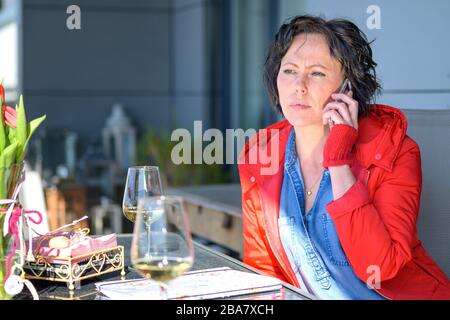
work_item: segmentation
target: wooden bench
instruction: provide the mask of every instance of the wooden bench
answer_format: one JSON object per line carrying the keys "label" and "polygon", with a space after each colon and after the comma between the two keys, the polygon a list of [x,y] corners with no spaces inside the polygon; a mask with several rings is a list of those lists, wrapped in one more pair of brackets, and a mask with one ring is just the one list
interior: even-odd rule
{"label": "wooden bench", "polygon": [[170,195],[175,195],[182,196],[186,202],[189,215],[190,226],[192,233],[227,248],[237,252],[242,259],[243,253],[242,214],[241,205],[241,189],[239,184],[217,184],[215,185],[205,185],[174,188],[170,188],[165,192]]}

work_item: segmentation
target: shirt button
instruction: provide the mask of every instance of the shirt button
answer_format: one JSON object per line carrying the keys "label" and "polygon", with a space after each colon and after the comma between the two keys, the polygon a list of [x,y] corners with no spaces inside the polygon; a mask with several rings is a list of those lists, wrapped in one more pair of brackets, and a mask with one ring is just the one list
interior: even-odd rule
{"label": "shirt button", "polygon": [[382,157],[380,153],[377,153],[375,156],[376,161],[377,160],[380,160],[381,158]]}
{"label": "shirt button", "polygon": [[252,183],[255,182],[255,179],[253,175],[250,179]]}

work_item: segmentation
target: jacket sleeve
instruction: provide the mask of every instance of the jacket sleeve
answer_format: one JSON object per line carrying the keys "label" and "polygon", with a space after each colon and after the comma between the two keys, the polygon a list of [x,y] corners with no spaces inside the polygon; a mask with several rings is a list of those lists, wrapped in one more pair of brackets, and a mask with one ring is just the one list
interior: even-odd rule
{"label": "jacket sleeve", "polygon": [[242,215],[243,221],[244,253],[243,262],[269,275],[280,279],[287,282],[287,281],[277,264],[274,256],[269,248],[257,215],[261,213],[260,201],[258,201],[259,197],[258,188],[256,183],[250,181],[250,175],[239,168],[239,170],[242,192]]}
{"label": "jacket sleeve", "polygon": [[380,271],[381,281],[387,280],[395,277],[399,270],[412,259],[412,248],[416,235],[416,223],[420,204],[421,182],[421,167],[420,152],[417,143],[406,137],[391,172],[386,173],[371,198],[365,184],[360,179],[341,197],[327,205],[327,209],[334,222],[343,248],[355,272],[360,279],[366,282],[373,273],[374,267]]}

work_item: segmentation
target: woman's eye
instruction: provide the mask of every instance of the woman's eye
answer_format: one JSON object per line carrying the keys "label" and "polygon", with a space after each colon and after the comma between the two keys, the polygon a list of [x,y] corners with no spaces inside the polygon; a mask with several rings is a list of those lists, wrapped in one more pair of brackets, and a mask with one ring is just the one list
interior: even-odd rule
{"label": "woman's eye", "polygon": [[315,76],[323,77],[326,75],[324,73],[320,72],[313,72],[312,75]]}
{"label": "woman's eye", "polygon": [[295,74],[295,71],[291,69],[285,69],[283,72],[286,74]]}

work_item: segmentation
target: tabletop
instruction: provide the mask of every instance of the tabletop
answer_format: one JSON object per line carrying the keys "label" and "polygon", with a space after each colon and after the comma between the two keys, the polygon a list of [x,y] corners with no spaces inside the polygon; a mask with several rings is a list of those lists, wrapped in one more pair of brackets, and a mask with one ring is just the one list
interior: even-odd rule
{"label": "tabletop", "polygon": [[[95,278],[83,280],[76,286],[75,290],[70,291],[65,283],[41,280],[32,280],[41,300],[46,300],[52,299],[67,300],[102,300],[104,297],[96,291],[95,283],[101,281],[121,280],[120,271],[99,276]],[[260,273],[255,269],[245,264],[240,261],[213,250],[201,244],[194,242],[195,259],[192,269],[194,271],[213,268],[226,267],[236,270],[253,273]],[[234,297],[234,299],[247,299],[254,300],[263,299],[268,300],[272,299],[277,300],[310,300],[315,298],[311,295],[283,281],[281,290],[262,294],[257,294]],[[125,249],[125,279],[129,279],[142,278],[132,269],[129,254],[129,249],[131,245],[131,234],[122,234],[117,237],[119,245],[123,245]],[[14,298],[18,299],[30,299],[31,295],[28,290],[24,289],[22,293]]]}

